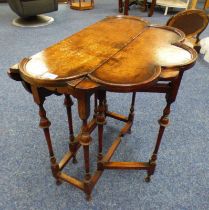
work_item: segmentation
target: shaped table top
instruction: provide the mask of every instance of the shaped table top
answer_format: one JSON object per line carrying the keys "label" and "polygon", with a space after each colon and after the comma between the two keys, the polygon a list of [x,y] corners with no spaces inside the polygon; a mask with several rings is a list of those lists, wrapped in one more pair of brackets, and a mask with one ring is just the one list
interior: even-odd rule
{"label": "shaped table top", "polygon": [[190,68],[194,63],[197,57],[196,52],[182,43],[184,39],[184,35],[180,30],[165,26],[153,26],[143,19],[129,16],[118,16],[114,17],[108,17],[86,28],[75,34],[27,59],[23,59],[19,65],[19,72],[23,80],[35,85],[44,87],[55,86],[65,86],[74,81],[80,82],[87,79],[107,89],[113,90],[116,89],[122,91],[126,89],[133,91],[150,84],[156,81],[161,72],[161,67],[179,67],[183,69]]}

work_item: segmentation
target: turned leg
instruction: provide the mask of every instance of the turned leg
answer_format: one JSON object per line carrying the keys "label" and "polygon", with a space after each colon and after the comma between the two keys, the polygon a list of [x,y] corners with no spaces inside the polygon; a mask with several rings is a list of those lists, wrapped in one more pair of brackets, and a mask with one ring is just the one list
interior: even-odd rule
{"label": "turned leg", "polygon": [[157,156],[158,152],[161,142],[162,137],[165,129],[169,124],[169,117],[171,104],[175,101],[177,96],[181,81],[181,80],[183,76],[183,72],[184,71],[180,72],[178,77],[171,82],[170,81],[169,87],[170,85],[170,90],[167,92],[166,97],[166,101],[167,103],[165,108],[164,109],[163,114],[159,121],[160,126],[154,151],[149,162],[151,166],[149,170],[147,172],[147,176],[145,177],[145,181],[147,182],[151,181],[150,180],[151,175],[153,175],[156,167]]}
{"label": "turned leg", "polygon": [[106,108],[105,106],[106,92],[104,91],[99,91],[98,94],[99,104],[97,112],[97,117],[98,133],[98,161],[97,168],[98,170],[102,170],[101,164],[100,160],[101,161],[103,157],[102,153],[103,141],[103,129],[105,122],[105,112]]}
{"label": "turned leg", "polygon": [[98,105],[97,96],[95,92],[94,97],[94,113],[93,117],[96,118],[97,114],[97,109]]}
{"label": "turned leg", "polygon": [[[108,111],[108,107],[107,98],[106,91],[104,91],[102,92],[104,99],[103,98],[104,101],[105,113],[109,112]],[[106,117],[106,116],[105,115],[105,117]]]}
{"label": "turned leg", "polygon": [[156,167],[157,155],[160,146],[161,140],[166,126],[167,127],[169,124],[169,120],[168,115],[169,117],[171,103],[168,101],[167,100],[167,104],[165,108],[164,109],[163,114],[159,121],[160,126],[157,138],[156,144],[154,150],[154,151],[149,162],[150,166],[151,166],[149,170],[148,168],[147,175],[145,178],[146,183],[147,182],[151,181],[150,180],[151,175],[153,175]]}
{"label": "turned leg", "polygon": [[40,120],[39,127],[43,129],[44,133],[48,148],[50,159],[52,173],[55,178],[56,178],[57,182],[58,183],[59,183],[58,174],[60,173],[59,168],[59,166],[56,160],[53,149],[50,135],[49,128],[51,124],[51,123],[46,116],[46,112],[43,106],[45,99],[46,98],[41,95],[41,91],[39,90],[35,87],[31,87],[33,96],[35,101],[39,107],[39,112]]}
{"label": "turned leg", "polygon": [[156,6],[156,0],[152,0],[151,3],[150,9],[148,13],[148,16],[151,17],[153,15],[155,6]]}
{"label": "turned leg", "polygon": [[66,106],[68,120],[69,134],[69,149],[73,155],[73,159],[72,161],[73,163],[77,163],[76,156],[76,152],[77,142],[75,140],[73,128],[72,115],[72,110],[71,108],[73,104],[73,102],[70,96],[69,95],[65,95],[64,105]]}
{"label": "turned leg", "polygon": [[82,126],[80,134],[78,135],[78,139],[79,143],[83,146],[84,162],[85,173],[84,180],[84,191],[86,194],[86,199],[89,200],[91,199],[91,193],[92,189],[91,180],[90,167],[89,150],[89,146],[92,140],[89,130],[87,121],[90,114],[90,95],[87,93],[80,93],[80,94],[78,97],[78,108],[79,116],[82,121]]}
{"label": "turned leg", "polygon": [[[136,92],[133,92],[132,95],[132,100],[129,114],[128,119],[129,122],[133,123],[134,117],[134,108],[135,104]],[[131,127],[129,130],[129,133],[131,133]]]}
{"label": "turned leg", "polygon": [[87,201],[91,200],[91,185],[90,178],[91,180],[90,167],[89,152],[89,145],[84,145],[83,148],[84,155],[85,167],[85,175],[84,184],[84,188],[86,195],[86,200],[89,200]]}

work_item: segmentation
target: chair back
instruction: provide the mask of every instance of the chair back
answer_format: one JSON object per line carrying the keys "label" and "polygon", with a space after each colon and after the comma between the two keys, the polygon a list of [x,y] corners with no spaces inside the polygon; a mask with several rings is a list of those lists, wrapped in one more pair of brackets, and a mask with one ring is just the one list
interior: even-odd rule
{"label": "chair back", "polygon": [[209,20],[207,15],[203,10],[195,9],[190,9],[178,13],[170,18],[167,23],[166,25],[169,26],[177,28],[183,31],[187,37],[198,37],[203,30],[207,27],[208,23]]}

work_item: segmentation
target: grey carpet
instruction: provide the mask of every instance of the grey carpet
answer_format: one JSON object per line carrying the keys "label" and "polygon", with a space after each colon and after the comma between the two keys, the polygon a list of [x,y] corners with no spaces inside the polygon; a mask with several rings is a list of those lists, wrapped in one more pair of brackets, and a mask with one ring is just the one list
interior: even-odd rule
{"label": "grey carpet", "polygon": [[[204,62],[202,56],[200,56],[195,67],[186,73],[183,79],[177,100],[173,105],[170,117],[172,123],[166,130],[159,153],[157,169],[150,183],[145,183],[143,179],[146,173],[142,171],[105,171],[92,193],[93,199],[90,203],[86,202],[83,192],[65,183],[57,187],[51,173],[46,144],[42,132],[38,127],[39,118],[37,106],[33,103],[33,99],[23,88],[21,84],[8,78],[6,71],[11,65],[17,63],[20,59],[29,56],[99,20],[109,15],[117,15],[117,1],[110,0],[106,1],[96,0],[95,9],[83,12],[70,10],[67,5],[59,5],[59,11],[49,14],[55,18],[54,23],[46,27],[29,29],[11,26],[11,20],[17,16],[4,4],[0,4],[0,210],[43,210],[48,209],[53,210],[82,209],[109,209],[184,210],[209,210],[209,204],[209,93],[209,64]],[[146,161],[150,158],[158,128],[157,120],[161,115],[165,102],[163,94],[137,94],[136,116],[132,134],[125,137],[113,159],[114,160]],[[52,123],[51,127],[53,142],[58,160],[67,149],[68,141],[67,120],[65,110],[63,106],[63,97],[52,96],[48,98],[45,105],[48,116]],[[110,109],[124,114],[128,113],[129,94],[116,94],[110,93],[108,97]],[[163,10],[157,10],[152,18],[147,18],[147,13],[143,13],[133,6],[130,11],[130,15],[140,16],[155,23],[164,24],[169,16],[163,16]],[[109,119],[105,131],[105,150],[110,144],[122,124]],[[82,154],[80,150],[78,154],[79,163],[75,165],[70,164],[65,170],[73,176],[83,178],[83,167]],[[93,135],[94,139],[91,148],[91,159],[94,163],[92,171],[95,167],[96,154],[97,148],[96,131]],[[80,124],[76,110],[76,105],[73,109],[75,131],[78,132]],[[209,28],[200,36],[203,37],[209,36]]]}

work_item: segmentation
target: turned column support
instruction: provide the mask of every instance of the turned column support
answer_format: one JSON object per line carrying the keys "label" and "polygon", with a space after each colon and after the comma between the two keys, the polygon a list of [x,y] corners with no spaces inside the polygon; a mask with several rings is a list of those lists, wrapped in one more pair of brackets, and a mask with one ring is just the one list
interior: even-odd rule
{"label": "turned column support", "polygon": [[60,174],[59,166],[57,162],[55,157],[51,140],[49,128],[51,124],[46,115],[46,112],[43,105],[45,100],[45,96],[44,95],[38,87],[31,86],[31,88],[33,96],[35,102],[39,107],[39,112],[40,120],[39,127],[43,129],[44,133],[48,148],[50,159],[52,173],[55,178],[59,181],[58,176],[59,172]]}
{"label": "turned column support", "polygon": [[90,179],[91,179],[90,168],[90,167],[89,146],[92,140],[92,139],[90,135],[88,124],[88,120],[90,113],[90,96],[92,95],[86,92],[82,92],[77,95],[78,104],[78,110],[79,116],[82,121],[82,126],[79,136],[78,134],[78,139],[79,143],[83,146],[84,162],[85,173],[84,180],[84,191],[86,194],[86,199],[89,200],[91,199],[91,195],[92,187]]}
{"label": "turned column support", "polygon": [[77,163],[76,156],[76,151],[78,143],[75,138],[74,135],[73,125],[72,116],[72,110],[73,102],[70,96],[70,95],[65,94],[65,97],[64,104],[66,107],[68,120],[69,134],[69,149],[72,154],[73,154],[73,158],[72,162],[75,163]]}
{"label": "turned column support", "polygon": [[82,121],[82,126],[81,131],[78,137],[78,140],[81,145],[88,146],[91,142],[92,139],[91,139],[90,135],[87,121],[89,117],[90,113],[90,94],[88,93],[80,93],[78,96],[78,110],[79,116]]}
{"label": "turned column support", "polygon": [[152,155],[150,161],[149,159],[149,164],[151,165],[150,169],[147,170],[147,176],[145,177],[145,181],[147,182],[151,181],[150,180],[151,175],[153,175],[156,167],[157,157],[158,152],[165,129],[169,124],[170,121],[169,120],[170,109],[171,105],[176,99],[180,85],[182,77],[184,72],[182,72],[184,71],[180,72],[178,77],[171,81],[169,85],[171,87],[169,91],[167,92],[165,97],[167,102],[166,106],[163,111],[163,114],[159,120],[159,122],[158,120],[160,126],[157,138],[155,147]]}
{"label": "turned column support", "polygon": [[147,176],[145,177],[145,181],[147,182],[151,181],[150,180],[151,175],[153,175],[156,167],[157,156],[158,152],[161,142],[162,138],[165,128],[169,125],[169,121],[170,107],[172,102],[167,99],[170,97],[166,97],[167,101],[166,107],[164,108],[162,117],[158,120],[160,126],[157,138],[155,147],[152,155],[150,160],[149,161],[150,166],[151,166],[147,171]]}
{"label": "turned column support", "polygon": [[128,119],[129,121],[133,121],[134,117],[134,108],[135,104],[136,92],[133,92],[132,95],[132,100],[129,114]]}
{"label": "turned column support", "polygon": [[98,126],[98,158],[97,168],[98,170],[102,170],[102,168],[101,161],[103,157],[102,153],[103,141],[103,130],[104,126],[106,123],[105,110],[106,112],[106,92],[104,91],[99,91],[98,90],[97,95],[99,102],[99,104],[97,109],[97,113],[96,122]]}
{"label": "turned column support", "polygon": [[[98,95],[97,97],[98,93],[97,91],[94,95],[94,113],[93,117],[96,118],[97,116],[97,115],[98,109],[97,111],[98,105]],[[105,116],[106,118],[106,114],[108,111],[108,106],[107,102],[106,91],[104,90],[101,91],[101,90],[98,92],[102,92],[105,110],[104,111]]]}
{"label": "turned column support", "polygon": [[[136,92],[133,92],[132,94],[132,98],[131,105],[129,113],[128,120],[131,124],[131,127],[134,119],[134,115],[135,107],[134,109],[135,106]],[[129,133],[131,133],[131,128],[130,126]]]}
{"label": "turned column support", "polygon": [[97,95],[95,92],[94,97],[94,113],[93,117],[96,118],[97,112],[98,102]]}

